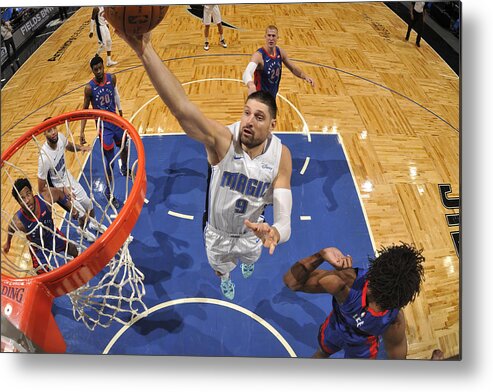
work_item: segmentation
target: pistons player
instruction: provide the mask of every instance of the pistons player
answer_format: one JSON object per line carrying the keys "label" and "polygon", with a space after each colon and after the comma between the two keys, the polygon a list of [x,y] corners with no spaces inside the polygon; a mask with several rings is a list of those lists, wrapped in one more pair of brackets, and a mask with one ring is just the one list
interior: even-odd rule
{"label": "pistons player", "polygon": [[[292,201],[290,182],[292,169],[291,153],[272,132],[276,125],[277,109],[275,99],[271,94],[261,91],[250,95],[245,103],[240,121],[227,127],[208,117],[188,98],[180,82],[161,60],[152,46],[150,32],[138,37],[116,32],[130,45],[142,62],[149,77],[161,98],[188,136],[204,144],[211,170],[206,209],[205,242],[209,264],[221,279],[220,287],[223,295],[230,300],[234,298],[235,286],[230,277],[230,273],[240,261],[243,275],[246,279],[253,273],[254,265],[261,255],[262,245],[272,254],[277,245],[288,240],[291,232],[290,220]],[[274,222],[272,226],[260,221],[265,205],[273,204]]]}
{"label": "pistons player", "polygon": [[52,203],[58,203],[71,212],[72,218],[77,220],[78,216],[77,209],[73,207],[72,203],[61,188],[46,188],[38,195],[34,195],[30,182],[25,177],[15,180],[12,192],[14,197],[21,207],[13,217],[9,225],[7,239],[2,249],[6,254],[10,251],[12,237],[16,231],[23,232],[30,243],[29,247],[35,272],[39,274],[48,271],[59,263],[53,258],[66,258],[67,255],[73,258],[78,255],[78,250],[74,243],[68,241],[61,231],[55,228],[52,213]]}
{"label": "pistons player", "polygon": [[[116,75],[104,72],[104,66],[102,58],[97,54],[90,62],[90,67],[95,77],[85,86],[83,108],[88,110],[90,103],[94,109],[104,110],[115,113],[117,107],[120,115],[123,116],[119,93],[117,87],[117,80]],[[127,163],[128,153],[128,148],[126,140],[124,140],[124,131],[112,123],[104,122],[101,129],[98,130],[104,154],[107,185],[105,192],[105,196],[113,205],[117,210],[120,206],[120,202],[113,195],[113,177],[114,167],[115,145],[121,149],[121,172],[124,177],[129,175]],[[86,143],[85,134],[85,130],[86,120],[81,120],[80,141],[82,145]]]}
{"label": "pistons player", "polygon": [[118,62],[111,60],[112,46],[112,42],[108,23],[104,16],[104,7],[93,7],[93,9],[90,24],[90,30],[89,37],[92,38],[94,33],[95,28],[98,40],[98,47],[97,54],[99,55],[104,48],[106,51],[107,57],[107,61],[106,65],[109,67],[117,64]]}
{"label": "pistons player", "polygon": [[[419,293],[424,274],[423,264],[425,260],[421,251],[410,245],[402,243],[379,250],[379,256],[371,260],[369,269],[352,268],[352,258],[334,247],[325,248],[313,255],[297,261],[287,272],[284,277],[285,284],[292,290],[315,294],[331,294],[333,310],[321,326],[318,335],[319,348],[314,357],[325,358],[343,349],[345,350],[345,358],[362,358],[375,359],[378,353],[379,337],[382,336],[387,356],[391,359],[405,359],[407,354],[406,324],[402,308],[414,301]],[[434,350],[431,359],[443,359],[443,353],[439,350]],[[335,270],[318,269],[325,262],[332,266]]]}
{"label": "pistons player", "polygon": [[265,91],[270,93],[273,97],[277,96],[282,74],[282,63],[296,76],[306,81],[313,87],[315,87],[314,81],[292,62],[289,58],[286,51],[277,46],[278,34],[277,26],[271,25],[266,28],[265,35],[265,46],[257,50],[253,55],[243,74],[243,80],[248,89],[248,94],[258,91]]}

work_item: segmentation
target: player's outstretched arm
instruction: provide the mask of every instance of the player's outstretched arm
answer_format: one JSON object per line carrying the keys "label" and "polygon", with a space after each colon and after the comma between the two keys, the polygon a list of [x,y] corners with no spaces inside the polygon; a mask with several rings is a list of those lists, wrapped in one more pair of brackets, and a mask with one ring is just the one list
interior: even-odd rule
{"label": "player's outstretched arm", "polygon": [[388,355],[389,359],[406,359],[407,354],[407,350],[406,323],[404,314],[401,309],[396,319],[389,327],[384,333],[383,338],[385,349]]}
{"label": "player's outstretched arm", "polygon": [[313,87],[315,87],[315,83],[311,77],[305,73],[298,67],[292,62],[288,56],[286,51],[280,48],[283,63],[284,63],[289,70],[297,77],[306,81]]}
{"label": "player's outstretched arm", "polygon": [[26,230],[25,228],[19,219],[18,219],[16,215],[14,215],[11,220],[8,227],[7,233],[7,237],[6,241],[3,246],[2,249],[5,254],[9,253],[13,236],[16,231],[20,231],[25,232]]}
{"label": "player's outstretched arm", "polygon": [[209,119],[199,110],[197,106],[190,101],[180,83],[173,73],[163,63],[155,51],[150,40],[151,34],[147,33],[142,36],[134,36],[126,35],[119,31],[115,31],[119,36],[126,41],[129,46],[134,50],[142,62],[151,81],[159,95],[188,136],[202,143],[207,147],[216,152],[220,161],[224,156],[228,149],[232,139],[232,135],[228,128],[213,120]]}
{"label": "player's outstretched arm", "polygon": [[[291,266],[284,276],[284,282],[288,288],[294,291],[301,291],[311,293],[328,293],[334,295],[338,302],[343,303],[349,293],[349,286],[351,281],[354,280],[354,271],[352,268],[352,258],[349,256],[345,256],[337,248],[332,247],[325,248],[314,254],[298,261]],[[326,261],[334,266],[337,271],[318,270],[318,267]]]}
{"label": "player's outstretched arm", "polygon": [[98,15],[98,7],[93,7],[90,24],[90,30],[89,37],[92,38],[96,24],[96,20]]}
{"label": "player's outstretched arm", "polygon": [[[92,94],[92,90],[89,84],[86,84],[84,91],[84,96],[83,109],[88,109],[91,102]],[[87,120],[83,119],[82,121],[81,119],[81,126],[79,138],[80,138],[80,144],[82,145],[86,143],[85,134],[85,128]]]}

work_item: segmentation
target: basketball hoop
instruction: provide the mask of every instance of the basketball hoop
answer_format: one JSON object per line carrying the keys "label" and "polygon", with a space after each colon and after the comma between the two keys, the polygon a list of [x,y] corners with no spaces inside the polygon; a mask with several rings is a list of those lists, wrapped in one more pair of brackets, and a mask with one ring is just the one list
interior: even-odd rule
{"label": "basketball hoop", "polygon": [[[80,239],[71,234],[75,225],[66,212],[57,213],[58,206],[51,205],[53,216],[65,224],[67,244],[74,243],[80,251],[74,259],[67,257],[67,251],[56,253],[51,244],[43,244],[44,250],[49,254],[48,261],[36,270],[25,266],[26,251],[17,253],[18,263],[2,253],[1,298],[2,317],[24,334],[28,340],[45,352],[58,353],[66,351],[66,345],[51,311],[54,298],[68,294],[72,302],[74,317],[83,322],[91,330],[97,326],[108,327],[113,320],[123,323],[147,310],[142,298],[145,293],[142,274],[134,265],[128,248],[132,239],[130,235],[143,207],[146,191],[145,156],[143,145],[138,133],[128,121],[113,113],[100,110],[80,110],[53,117],[32,128],[17,140],[1,156],[2,186],[9,180],[12,186],[14,177],[34,178],[33,168],[23,169],[17,154],[38,152],[41,144],[35,137],[60,124],[66,124],[67,139],[75,144],[69,124],[83,120],[96,120],[97,130],[101,128],[101,123],[107,122],[119,126],[131,140],[131,147],[135,149],[136,155],[132,175],[126,177],[125,196],[126,201],[118,214],[109,202],[105,207],[96,202],[93,192],[92,155],[89,164],[90,170],[89,179],[82,173],[83,178],[90,190],[90,197],[100,210],[96,223],[107,229],[88,246],[83,233],[79,228]],[[2,201],[2,231],[12,215],[13,206],[20,207],[6,197]],[[76,158],[83,167],[80,158],[76,151]],[[29,248],[33,254],[32,243]],[[53,236],[59,235],[52,230]]]}

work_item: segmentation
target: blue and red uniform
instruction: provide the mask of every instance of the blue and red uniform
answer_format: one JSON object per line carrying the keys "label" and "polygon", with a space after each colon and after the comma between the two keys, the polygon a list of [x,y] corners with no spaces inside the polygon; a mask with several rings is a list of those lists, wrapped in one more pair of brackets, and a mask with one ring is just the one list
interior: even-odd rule
{"label": "blue and red uniform", "polygon": [[[103,80],[100,84],[94,78],[89,82],[92,92],[92,96],[91,100],[93,108],[116,113],[115,90],[111,74],[105,72]],[[115,144],[120,147],[124,132],[120,127],[105,121],[104,126],[99,135],[103,145],[104,150],[108,151],[113,149]]]}
{"label": "blue and red uniform", "polygon": [[260,48],[257,50],[262,56],[264,65],[262,71],[255,70],[254,81],[257,91],[265,91],[270,93],[274,98],[277,95],[282,75],[282,56],[279,47],[275,46],[275,51],[273,56],[270,56],[264,48]]}
{"label": "blue and red uniform", "polygon": [[[53,258],[52,251],[59,253],[65,250],[67,241],[61,231],[54,228],[52,213],[48,208],[46,203],[40,196],[34,196],[37,212],[36,219],[25,214],[21,208],[17,213],[17,216],[25,228],[27,239],[35,246],[30,246],[30,250],[34,269],[38,268],[40,264],[45,265],[49,264],[49,260]],[[61,236],[55,236],[52,231],[55,231]],[[43,269],[40,269],[37,274],[45,272]]]}
{"label": "blue and red uniform", "polygon": [[370,358],[374,359],[378,356],[379,338],[385,331],[396,319],[400,309],[386,310],[382,312],[377,312],[368,307],[367,300],[368,281],[366,277],[367,270],[363,269],[355,269],[357,276],[351,288],[348,296],[343,304],[338,304],[335,298],[333,298],[333,310],[321,326],[319,332],[318,339],[320,347],[325,353],[332,354],[342,349],[345,349],[345,358]]}

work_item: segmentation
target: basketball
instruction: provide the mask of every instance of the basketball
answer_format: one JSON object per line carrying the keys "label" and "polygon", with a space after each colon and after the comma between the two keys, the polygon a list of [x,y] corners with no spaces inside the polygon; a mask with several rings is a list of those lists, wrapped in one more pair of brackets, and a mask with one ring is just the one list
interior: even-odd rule
{"label": "basketball", "polygon": [[104,7],[105,11],[104,15],[108,22],[117,30],[129,35],[140,35],[150,31],[156,27],[163,19],[168,9],[168,6],[110,6]]}

